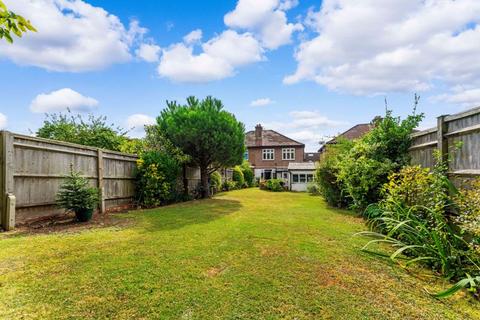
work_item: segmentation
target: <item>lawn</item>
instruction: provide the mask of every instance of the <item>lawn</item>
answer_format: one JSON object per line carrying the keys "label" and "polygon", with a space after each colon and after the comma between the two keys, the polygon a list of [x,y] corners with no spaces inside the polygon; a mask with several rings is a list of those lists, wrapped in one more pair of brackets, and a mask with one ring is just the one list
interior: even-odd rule
{"label": "lawn", "polygon": [[351,235],[365,229],[363,221],[347,212],[327,208],[321,198],[298,193],[271,193],[253,188],[221,194],[210,200],[192,202],[115,216],[122,221],[121,225],[41,234],[4,233],[0,242],[0,319],[471,319],[480,318],[480,305],[463,294],[441,301],[431,298],[424,289],[439,290],[448,284],[434,278],[425,270],[410,272],[379,258],[359,251],[365,240]]}

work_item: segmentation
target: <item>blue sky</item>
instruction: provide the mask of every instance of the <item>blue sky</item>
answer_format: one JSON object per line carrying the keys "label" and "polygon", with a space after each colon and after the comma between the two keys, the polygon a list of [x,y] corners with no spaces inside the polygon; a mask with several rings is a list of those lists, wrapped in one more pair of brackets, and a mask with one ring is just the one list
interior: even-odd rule
{"label": "blue sky", "polygon": [[184,101],[187,96],[215,96],[251,130],[257,122],[306,143],[310,152],[318,147],[317,141],[338,133],[357,123],[368,122],[376,116],[384,113],[384,98],[388,97],[389,107],[403,117],[411,111],[414,92],[421,94],[420,111],[427,115],[422,127],[432,126],[437,115],[458,112],[478,105],[480,98],[479,80],[480,76],[480,30],[477,26],[480,15],[480,2],[472,0],[440,1],[401,0],[395,1],[305,0],[177,1],[5,0],[9,8],[31,19],[39,32],[16,40],[13,45],[0,44],[0,126],[14,132],[26,133],[37,130],[44,118],[44,112],[59,112],[70,106],[75,112],[107,115],[111,121],[124,127],[136,126],[131,136],[141,136],[142,124],[151,122],[165,105],[166,100]]}

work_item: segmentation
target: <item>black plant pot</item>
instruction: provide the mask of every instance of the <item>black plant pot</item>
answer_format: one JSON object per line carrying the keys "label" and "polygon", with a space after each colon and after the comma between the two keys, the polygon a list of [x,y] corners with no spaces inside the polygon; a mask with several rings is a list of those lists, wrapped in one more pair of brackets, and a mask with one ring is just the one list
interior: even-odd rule
{"label": "black plant pot", "polygon": [[80,209],[75,211],[76,217],[78,221],[83,222],[87,222],[91,220],[93,215],[93,209]]}

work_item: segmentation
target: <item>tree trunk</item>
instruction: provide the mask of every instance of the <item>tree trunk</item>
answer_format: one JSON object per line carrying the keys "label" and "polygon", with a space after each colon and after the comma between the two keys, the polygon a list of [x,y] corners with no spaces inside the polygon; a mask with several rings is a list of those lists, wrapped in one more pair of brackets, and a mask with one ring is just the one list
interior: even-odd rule
{"label": "tree trunk", "polygon": [[200,167],[201,179],[201,187],[202,185],[201,192],[201,198],[206,198],[210,197],[209,182],[208,168],[206,167]]}

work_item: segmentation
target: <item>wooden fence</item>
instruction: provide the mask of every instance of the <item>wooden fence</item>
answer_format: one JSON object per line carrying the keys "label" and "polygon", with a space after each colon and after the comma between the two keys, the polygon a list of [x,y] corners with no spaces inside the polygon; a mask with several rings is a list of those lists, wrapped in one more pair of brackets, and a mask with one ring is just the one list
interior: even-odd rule
{"label": "wooden fence", "polygon": [[[449,174],[454,182],[459,183],[467,179],[474,177],[480,176],[480,108],[476,108],[464,112],[452,115],[444,115],[437,118],[437,127],[412,134],[413,142],[410,151],[412,158],[412,164],[419,164],[425,167],[433,167],[435,164],[435,156],[434,151],[438,150],[444,159],[450,159],[448,168]],[[457,148],[458,144],[462,147]]]}
{"label": "wooden fence", "polygon": [[104,212],[133,204],[134,192],[134,173],[137,157],[133,155],[68,143],[16,134],[5,131],[0,131],[0,219],[2,227],[7,230],[13,228],[16,224],[58,214],[62,212],[55,204],[56,194],[63,179],[70,171],[71,167],[90,180],[91,185],[100,188],[101,200],[99,206],[99,211]]}

